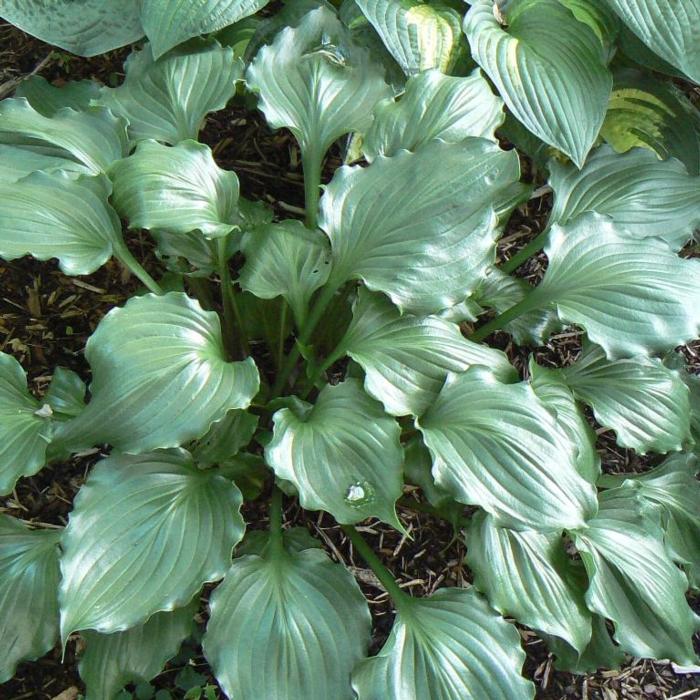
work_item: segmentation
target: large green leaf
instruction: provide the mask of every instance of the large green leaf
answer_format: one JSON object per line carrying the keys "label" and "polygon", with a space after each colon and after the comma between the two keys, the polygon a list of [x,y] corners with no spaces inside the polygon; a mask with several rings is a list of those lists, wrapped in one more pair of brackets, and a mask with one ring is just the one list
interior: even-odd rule
{"label": "large green leaf", "polygon": [[85,407],[85,398],[87,387],[78,374],[71,370],[59,366],[55,368],[52,379],[44,399],[52,410],[52,414],[60,419],[67,419],[79,415]]}
{"label": "large green leaf", "polygon": [[654,0],[606,0],[632,31],[650,48],[661,57],[678,68],[696,83],[700,83],[700,46],[696,31],[700,23],[700,0],[668,0],[661,2]]}
{"label": "large green leaf", "polygon": [[453,67],[460,51],[461,32],[460,27],[460,15],[453,9],[440,4],[428,5],[419,0],[356,0],[357,4],[376,30],[387,48],[406,74],[413,74],[432,68],[438,69],[446,73]]}
{"label": "large green leaf", "polygon": [[517,531],[497,526],[492,517],[480,511],[473,519],[467,534],[467,563],[474,573],[474,586],[487,596],[491,605],[503,615],[517,619],[520,623],[563,639],[581,653],[589,644],[591,637],[591,615],[584,603],[584,588],[579,588],[572,573],[561,532],[542,533],[532,530]]}
{"label": "large green leaf", "polygon": [[62,0],[53,0],[49,3],[44,0],[3,0],[0,10],[0,17],[44,41],[58,46],[73,53],[88,57],[103,53],[133,42],[143,36],[140,18],[140,0]]}
{"label": "large green leaf", "polygon": [[683,92],[671,83],[655,80],[647,74],[632,70],[623,70],[615,73],[615,82],[604,124],[601,129],[601,136],[619,152],[624,152],[634,147],[646,147],[663,159],[673,156],[684,163],[691,175],[700,175],[700,113]]}
{"label": "large green leaf", "polygon": [[206,434],[189,448],[197,465],[219,464],[233,457],[250,442],[254,435],[258,424],[258,416],[242,410],[231,410],[222,419],[214,423]]}
{"label": "large green leaf", "polygon": [[242,244],[242,250],[247,259],[238,280],[242,288],[261,298],[268,299],[283,296],[290,305],[298,325],[302,325],[312,294],[327,282],[330,269],[330,250],[327,239],[321,232],[307,229],[300,221],[289,220],[271,224],[246,236]]}
{"label": "large green leaf", "polygon": [[52,173],[58,170],[64,170],[84,174],[92,174],[89,169],[81,164],[69,159],[36,152],[17,146],[0,144],[0,186],[16,182],[36,171],[41,171]]}
{"label": "large green leaf", "polygon": [[[532,288],[525,280],[508,275],[496,266],[487,268],[485,277],[475,291],[472,299],[479,304],[496,310],[499,314],[525,299],[532,292]],[[538,346],[543,345],[552,333],[561,329],[562,325],[553,310],[546,308],[533,310],[513,320],[504,326],[504,330],[511,334],[518,345]]]}
{"label": "large green leaf", "polygon": [[565,224],[584,212],[593,211],[610,216],[617,225],[640,237],[657,236],[663,239],[675,250],[682,248],[700,225],[700,177],[688,175],[685,165],[674,158],[662,161],[648,149],[634,149],[623,155],[617,154],[610,146],[603,146],[591,155],[582,169],[552,161],[550,165],[550,182],[555,194],[554,204],[549,221]]}
{"label": "large green leaf", "polygon": [[562,370],[562,375],[576,397],[591,406],[598,423],[615,430],[618,444],[641,453],[652,451],[663,453],[680,450],[690,437],[690,417],[689,392],[678,371],[666,367],[658,358],[642,357],[612,361],[607,359],[602,348],[589,343],[584,345],[583,353],[574,364]]}
{"label": "large green leaf", "polygon": [[479,0],[473,3],[465,18],[464,29],[469,40],[473,56],[494,82],[510,110],[533,134],[567,154],[580,167],[597,137],[604,118],[612,85],[612,76],[605,65],[601,42],[592,29],[576,19],[569,9],[556,0],[530,0],[518,4],[509,16],[507,29],[501,25],[494,13],[492,0]]}
{"label": "large green leaf", "polygon": [[52,649],[58,638],[58,626],[59,620],[57,594],[59,581],[58,546],[61,535],[61,530],[30,530],[22,521],[0,514],[0,684],[12,679],[19,661],[38,659]]}
{"label": "large green leaf", "polygon": [[260,93],[260,106],[272,128],[289,128],[300,144],[303,155],[318,164],[331,144],[346,133],[365,130],[370,124],[374,105],[381,99],[390,96],[390,91],[384,80],[382,68],[372,62],[369,52],[353,43],[350,33],[330,10],[321,7],[308,13],[297,27],[287,27],[278,34],[273,43],[261,49],[247,71],[246,78],[249,87]]}
{"label": "large green leaf", "polygon": [[26,375],[18,361],[10,355],[0,352],[0,494],[6,494],[12,491],[18,478],[35,474],[46,464],[46,451],[51,438],[51,428],[50,421],[39,413],[41,407],[38,401],[28,392]]}
{"label": "large green leaf", "polygon": [[596,511],[595,490],[578,472],[576,467],[577,447],[551,411],[537,396],[527,383],[502,385],[488,370],[474,366],[462,374],[449,376],[436,401],[417,423],[433,456],[433,474],[438,485],[451,493],[459,502],[480,506],[495,516],[498,524],[519,529],[557,529],[582,526]]}
{"label": "large green leaf", "polygon": [[14,97],[25,97],[33,108],[46,117],[53,117],[57,112],[66,107],[79,111],[87,110],[91,105],[93,100],[98,100],[100,92],[100,86],[97,81],[88,79],[77,81],[70,81],[60,86],[55,86],[39,75],[33,75],[20,83],[14,93]]}
{"label": "large green leaf", "polygon": [[586,597],[589,608],[614,622],[616,640],[625,651],[636,656],[672,660],[680,664],[693,664],[697,661],[693,648],[692,637],[696,626],[695,617],[685,598],[688,583],[684,574],[675,566],[663,544],[661,531],[651,519],[643,516],[639,496],[629,489],[619,488],[603,492],[599,497],[600,505],[598,515],[588,523],[588,527],[572,534],[589,574],[590,584]]}
{"label": "large green leaf", "polygon": [[213,312],[203,311],[199,305],[182,293],[173,292],[163,296],[149,294],[129,300],[124,308],[115,308],[104,317],[87,343],[85,355],[92,368],[91,401],[78,417],[59,426],[57,436],[64,444],[85,446],[107,441],[124,452],[144,452],[152,449],[178,446],[205,434],[213,422],[220,419],[231,409],[246,408],[259,388],[259,375],[252,359],[230,363],[226,361],[218,316]]}
{"label": "large green leaf", "polygon": [[94,174],[106,171],[110,164],[128,154],[128,140],[125,120],[115,116],[104,107],[93,107],[79,112],[70,108],[61,109],[50,118],[35,110],[25,98],[4,99],[0,103],[0,143],[18,146],[36,153],[64,158],[85,166]]}
{"label": "large green leaf", "polygon": [[352,681],[358,700],[475,700],[524,700],[534,697],[534,686],[519,674],[525,657],[516,628],[503,620],[474,589],[444,588],[427,598],[414,600],[397,615],[389,638],[377,656],[360,663],[353,673]]}
{"label": "large green leaf", "polygon": [[99,100],[115,114],[128,119],[128,135],[134,140],[153,139],[171,144],[188,139],[196,139],[207,113],[224,108],[236,89],[236,82],[243,74],[243,62],[235,58],[231,48],[222,48],[217,42],[184,47],[154,61],[150,44],[130,55],[125,64],[126,78],[119,88],[103,88]]}
{"label": "large green leaf", "polygon": [[700,324],[700,261],[680,259],[665,242],[654,237],[640,239],[615,225],[609,218],[595,214],[584,214],[565,226],[553,226],[545,249],[549,262],[543,281],[530,295],[525,303],[528,308],[542,308],[554,304],[562,321],[583,326],[592,341],[603,347],[609,358],[628,357],[663,352],[697,337]]}
{"label": "large green leaf", "polygon": [[366,654],[369,642],[371,622],[366,601],[353,577],[342,565],[333,563],[321,549],[311,548],[300,552],[275,551],[264,557],[250,555],[237,558],[223,581],[211,597],[211,615],[203,642],[204,652],[220,684],[229,697],[244,700],[283,698],[287,700],[353,700],[349,673]]}
{"label": "large green leaf", "polygon": [[61,570],[63,575],[60,591],[62,639],[77,630],[90,629],[105,633],[120,632],[145,622],[151,615],[186,605],[205,583],[222,578],[230,564],[233,547],[242,539],[245,525],[239,511],[242,501],[240,492],[228,479],[197,470],[188,452],[175,450],[155,452],[134,457],[125,455],[112,456],[96,464],[76,498],[62,542]]}
{"label": "large green leaf", "polygon": [[567,433],[579,452],[576,463],[579,473],[589,482],[595,484],[600,474],[601,468],[601,461],[596,449],[596,434],[587,421],[576,401],[562,374],[562,370],[544,368],[537,364],[532,356],[529,365],[530,383],[537,396],[551,409],[555,410],[557,421]]}
{"label": "large green leaf", "polygon": [[362,366],[366,373],[365,388],[370,395],[383,403],[387,412],[395,416],[409,415],[419,416],[434,402],[449,372],[461,372],[475,364],[487,366],[504,382],[517,381],[517,374],[504,353],[481,344],[472,343],[463,337],[458,326],[435,316],[422,317],[403,315],[383,296],[361,290],[353,309],[353,320],[339,348]]}
{"label": "large green leaf", "polygon": [[683,565],[688,574],[690,584],[696,589],[700,588],[700,511],[698,507],[700,500],[700,483],[697,479],[698,465],[696,455],[682,453],[668,457],[660,466],[641,474],[625,474],[617,476],[606,476],[601,483],[606,486],[623,484],[635,488],[643,500],[651,505],[658,512],[663,530],[666,546],[675,560]]}
{"label": "large green leaf", "polygon": [[159,57],[170,49],[188,39],[219,30],[255,13],[267,4],[270,0],[200,0],[196,3],[189,0],[142,0],[141,21],[153,47],[155,58]]}
{"label": "large green leaf", "polygon": [[162,228],[174,233],[186,233],[197,229],[208,237],[221,237],[230,233],[239,221],[238,209],[239,185],[236,174],[218,167],[208,146],[188,139],[170,148],[150,139],[139,143],[134,154],[114,164],[109,172],[114,184],[113,204],[120,214],[128,219],[130,227],[150,229]]}
{"label": "large green leaf", "polygon": [[327,510],[341,523],[356,523],[373,515],[400,528],[393,504],[402,493],[402,452],[399,440],[400,428],[395,420],[384,413],[381,404],[365,394],[358,379],[349,379],[335,386],[327,385],[321,392],[314,406],[296,399],[290,407],[277,411],[274,416],[274,435],[265,452],[267,461],[278,477],[292,482],[298,490],[301,505],[307,510]]}
{"label": "large green leaf", "polygon": [[343,167],[337,170],[321,201],[320,225],[330,237],[334,259],[331,282],[338,285],[351,278],[361,278],[371,290],[385,292],[400,309],[421,313],[435,313],[464,300],[479,283],[487,267],[494,259],[494,242],[497,235],[497,211],[519,188],[519,161],[514,151],[506,152],[489,140],[469,138],[455,145],[434,140],[413,153],[401,151],[390,159],[379,155],[369,167]]}
{"label": "large green leaf", "polygon": [[375,109],[374,120],[363,141],[363,151],[369,162],[378,155],[393,156],[400,149],[414,150],[436,137],[448,142],[458,142],[469,136],[495,139],[494,132],[503,122],[504,116],[501,100],[494,95],[480,71],[476,71],[468,77],[449,77],[436,70],[429,70],[413,76],[407,81],[405,91],[399,100],[389,99],[378,104]]}
{"label": "large green leaf", "polygon": [[108,202],[112,183],[103,175],[95,177],[64,172],[52,173],[36,172],[15,183],[0,184],[0,257],[6,260],[13,260],[28,254],[40,260],[58,258],[60,269],[68,275],[81,275],[93,273],[111,257],[115,249],[119,250],[123,245],[120,220]]}
{"label": "large green leaf", "polygon": [[160,673],[166,662],[176,654],[182,642],[191,632],[194,626],[193,617],[197,606],[192,604],[172,611],[156,613],[146,623],[121,632],[102,634],[89,630],[82,634],[86,647],[79,664],[80,675],[86,686],[86,700],[112,700],[123,686],[130,682],[147,682]]}

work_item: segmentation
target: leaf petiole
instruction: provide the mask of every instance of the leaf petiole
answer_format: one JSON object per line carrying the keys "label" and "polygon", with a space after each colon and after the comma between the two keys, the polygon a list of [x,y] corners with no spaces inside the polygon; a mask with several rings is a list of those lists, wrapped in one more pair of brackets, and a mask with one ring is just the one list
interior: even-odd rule
{"label": "leaf petiole", "polygon": [[549,227],[537,236],[508,260],[498,267],[505,273],[510,273],[514,271],[531,257],[541,251],[548,242],[549,232]]}
{"label": "leaf petiole", "polygon": [[151,292],[158,295],[163,295],[164,291],[160,286],[133,255],[124,242],[124,241],[113,242],[113,252],[115,257]]}
{"label": "leaf petiole", "polygon": [[241,315],[236,302],[230,272],[226,255],[226,237],[217,239],[218,269],[221,285],[221,294],[224,312],[224,328],[225,342],[232,357],[233,355],[231,345],[235,337],[237,338],[244,357],[250,355],[250,350]]}
{"label": "leaf petiole", "polygon": [[535,297],[534,290],[527,297],[497,316],[470,335],[468,339],[473,342],[481,342],[492,333],[501,329],[509,323],[523,315],[538,308],[540,304],[539,299]]}

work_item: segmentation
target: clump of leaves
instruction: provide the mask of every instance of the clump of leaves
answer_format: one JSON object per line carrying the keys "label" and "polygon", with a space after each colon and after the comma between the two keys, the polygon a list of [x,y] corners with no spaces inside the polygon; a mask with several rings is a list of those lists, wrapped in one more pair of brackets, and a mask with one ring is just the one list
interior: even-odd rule
{"label": "clump of leaves", "polygon": [[[103,443],[112,451],[89,472],[64,530],[45,530],[3,515],[0,520],[1,680],[10,679],[18,662],[38,657],[79,631],[86,645],[79,668],[90,698],[113,698],[130,680],[147,685],[190,634],[204,583],[215,583],[202,647],[224,692],[231,698],[382,699],[529,698],[535,688],[521,675],[524,653],[510,617],[540,632],[561,667],[578,672],[618,665],[625,654],[695,664],[692,638],[698,623],[684,595],[700,585],[700,495],[694,451],[700,438],[699,385],[672,350],[699,336],[700,262],[678,256],[700,221],[698,113],[673,85],[641,67],[699,80],[700,56],[689,32],[700,18],[697,0],[672,15],[643,0],[476,0],[462,19],[457,3],[410,0],[348,0],[338,9],[314,0],[288,5],[276,16],[250,18],[266,2],[57,2],[50,13],[38,1],[6,1],[1,15],[43,38],[87,56],[148,35],[127,61],[124,84],[112,89],[84,81],[57,88],[33,77],[0,106],[0,257],[56,258],[66,275],[89,274],[115,256],[148,288],[102,319],[84,351],[93,376],[89,390],[75,373],[58,367],[41,402],[28,393],[24,372],[13,356],[0,354],[0,486],[4,494],[47,464]],[[299,142],[305,175],[306,221],[276,221],[265,205],[242,198],[236,173],[221,168],[197,135],[207,113],[225,107],[241,85],[255,95],[271,127],[289,129]],[[353,525],[375,517],[402,531],[395,507],[406,482],[420,486],[433,512],[463,526],[474,584],[415,599],[401,589]],[[372,627],[368,604],[350,572],[332,560],[305,531],[282,529],[283,492],[307,509],[331,514],[390,594],[398,616],[380,654],[366,658]],[[516,150],[504,150],[495,136],[500,128],[529,153],[555,193],[548,226],[524,251],[497,268],[495,247],[511,212],[529,196]],[[539,345],[565,324],[585,334],[582,353],[573,365],[553,370],[531,361],[524,379],[488,338],[501,329],[523,346]],[[632,477],[603,475],[585,405],[623,447],[667,456],[654,470]],[[150,232],[163,265],[182,287],[166,293],[130,251],[121,222]],[[270,530],[247,532],[240,510],[244,499],[270,498]],[[543,248],[549,264],[536,288],[508,273]],[[329,147],[347,137],[348,160],[321,189],[321,169]],[[218,37],[198,37],[227,26]]]}

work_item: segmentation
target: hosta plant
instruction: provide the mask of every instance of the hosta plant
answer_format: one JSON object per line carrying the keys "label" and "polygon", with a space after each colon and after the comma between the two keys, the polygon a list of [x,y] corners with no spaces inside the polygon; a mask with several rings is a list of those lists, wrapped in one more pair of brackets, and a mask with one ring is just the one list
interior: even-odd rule
{"label": "hosta plant", "polygon": [[[537,631],[561,667],[578,673],[621,664],[625,654],[695,664],[693,637],[699,623],[685,596],[700,585],[700,489],[694,452],[700,436],[700,385],[675,349],[699,336],[700,266],[685,248],[700,220],[700,117],[690,101],[664,74],[699,80],[698,0],[673,3],[674,11],[643,0],[476,0],[468,9],[455,2],[360,0],[331,4],[306,0],[251,18],[266,2],[57,1],[5,0],[0,15],[44,39],[87,56],[148,36],[133,49],[117,88],[81,81],[58,88],[35,76],[0,104],[0,257],[55,259],[66,275],[88,275],[115,257],[141,281],[144,289],[101,319],[85,350],[91,383],[59,366],[44,396],[29,393],[24,370],[10,354],[0,354],[0,488],[8,495],[19,480],[94,446],[108,446],[109,453],[90,470],[62,531],[0,516],[0,681],[11,679],[18,662],[39,657],[78,632],[85,644],[79,668],[90,699],[111,699],[126,683],[154,678],[190,632],[205,589],[209,599],[203,651],[225,695],[238,700],[429,700],[530,698],[535,686],[520,674],[525,656],[514,620]],[[242,196],[236,172],[223,168],[199,136],[206,115],[233,100],[258,106],[271,128],[287,128],[298,142],[305,186],[305,219],[276,219],[266,205]],[[375,518],[408,535],[395,508],[407,484],[421,487],[424,509],[453,523],[465,541],[472,586],[440,588],[427,598],[410,596],[354,527]],[[397,614],[380,653],[367,657],[373,621],[358,582],[305,531],[283,525],[284,499],[332,516],[390,596]],[[513,212],[533,194],[554,193],[546,227],[521,253],[497,265],[497,244]],[[507,335],[522,349],[539,347],[565,326],[581,336],[581,356],[565,367],[544,366],[535,352],[519,371],[493,341]],[[614,433],[619,447],[653,456],[651,471],[624,475],[602,473],[595,427]],[[148,272],[133,254],[131,231],[148,230],[161,265]],[[542,249],[548,266],[535,286],[510,273]],[[239,510],[245,500],[269,501],[269,520],[248,530]],[[347,162],[332,172],[326,155],[339,144]]]}

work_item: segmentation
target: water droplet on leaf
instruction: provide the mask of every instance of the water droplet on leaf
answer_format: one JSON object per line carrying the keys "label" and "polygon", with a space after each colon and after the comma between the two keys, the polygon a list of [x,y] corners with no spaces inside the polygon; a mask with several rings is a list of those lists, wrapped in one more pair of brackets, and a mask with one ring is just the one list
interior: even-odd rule
{"label": "water droplet on leaf", "polygon": [[370,484],[366,481],[361,481],[359,480],[351,483],[346,492],[345,501],[350,505],[354,507],[361,507],[373,501],[374,499],[374,490]]}

